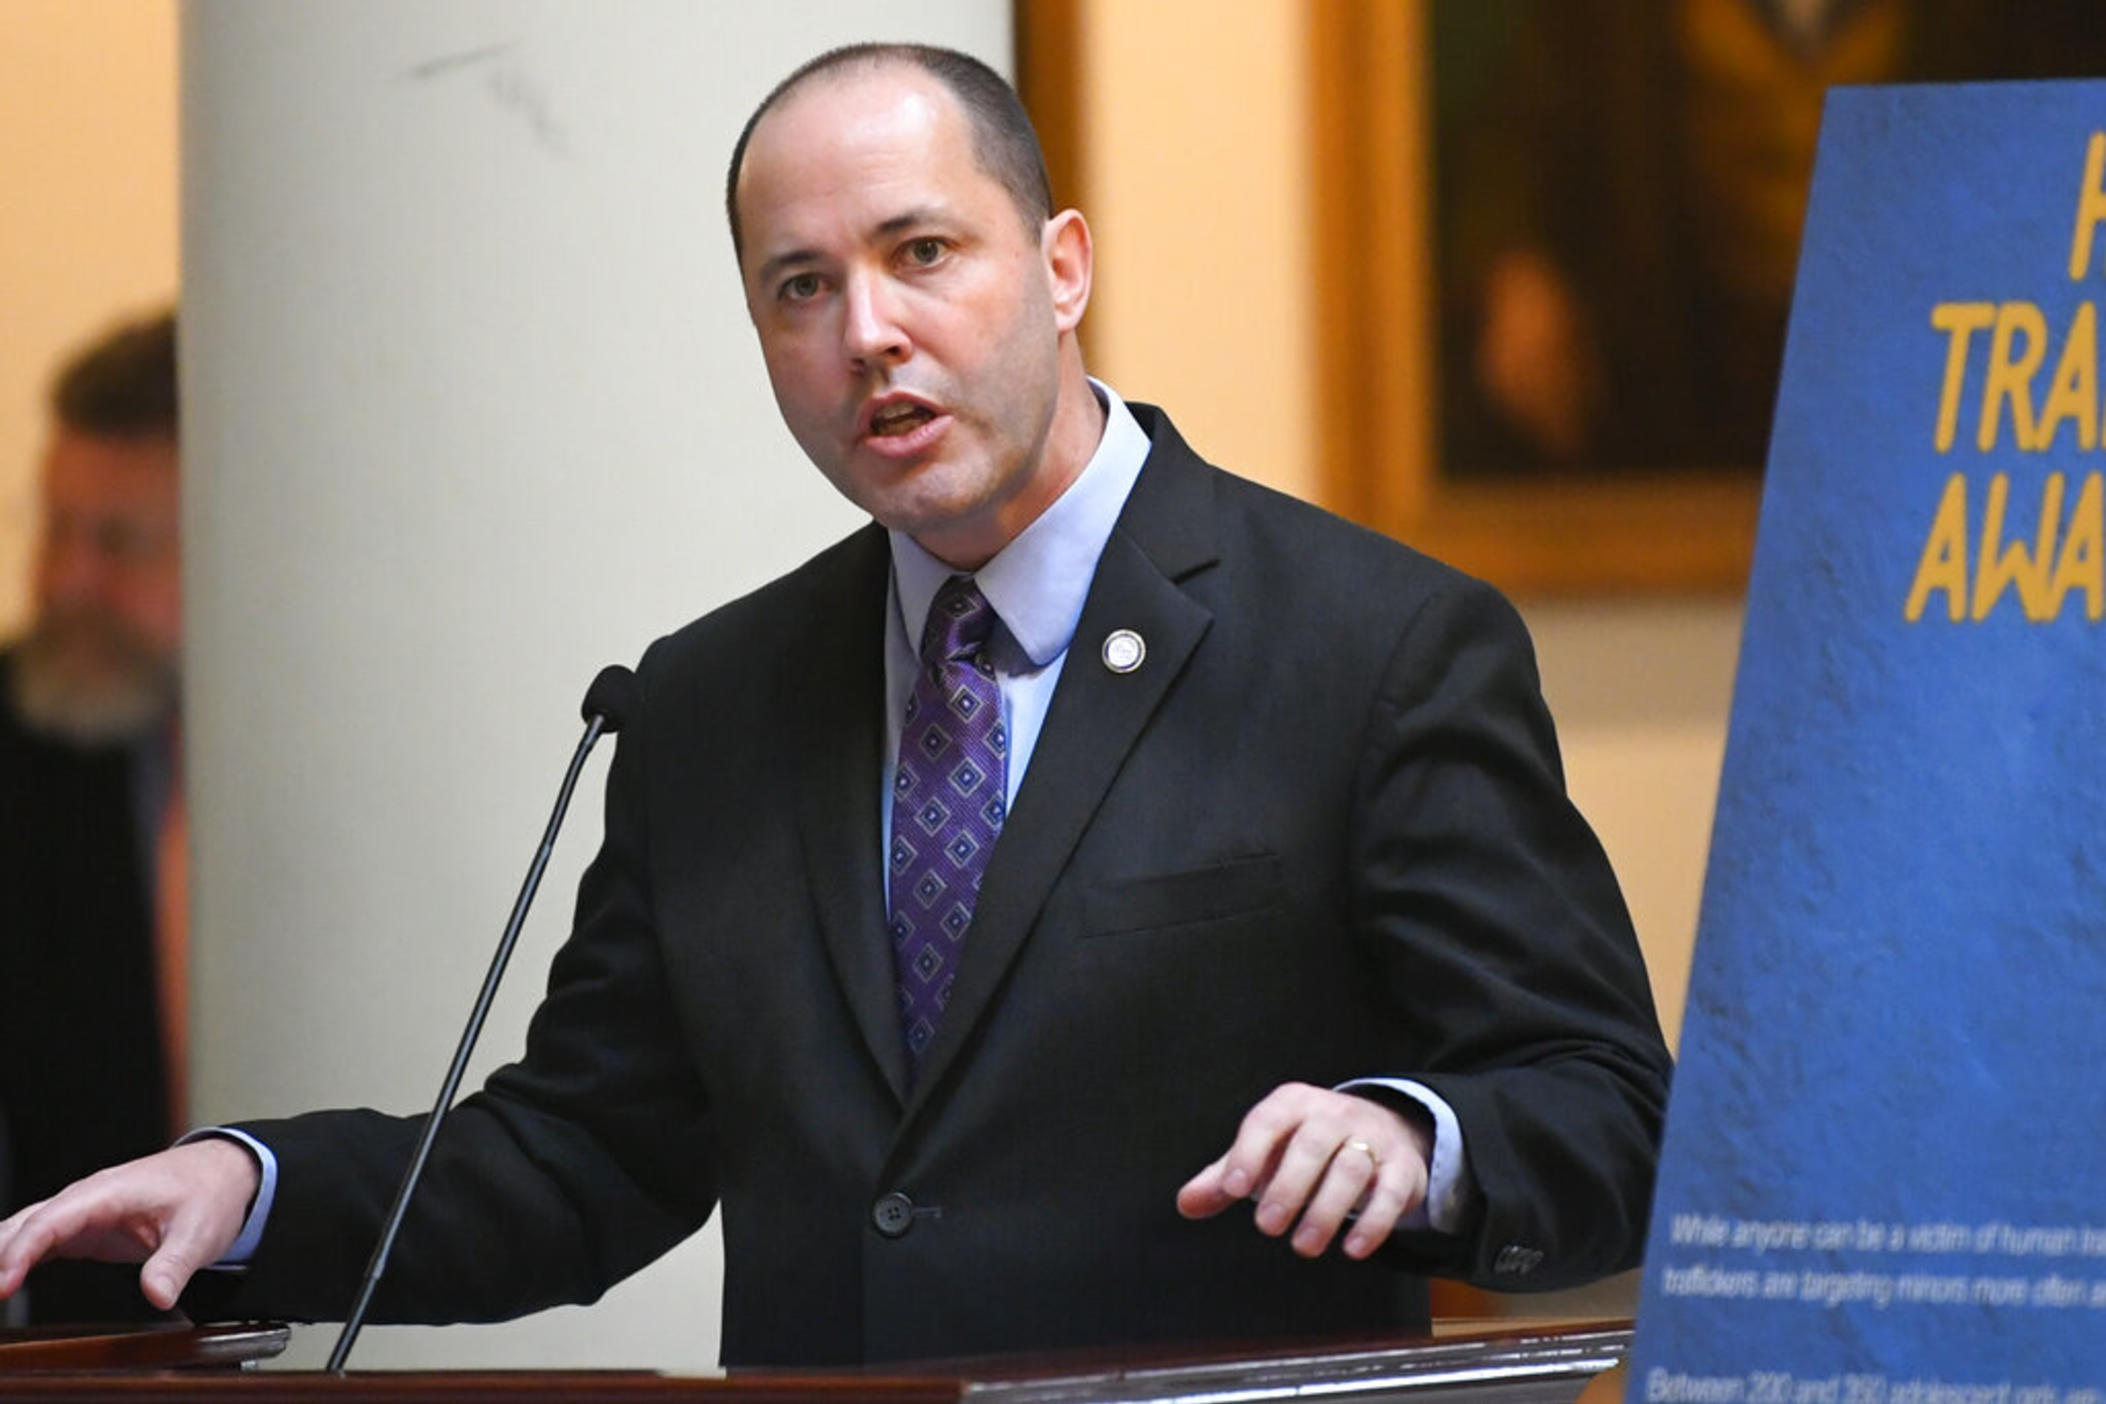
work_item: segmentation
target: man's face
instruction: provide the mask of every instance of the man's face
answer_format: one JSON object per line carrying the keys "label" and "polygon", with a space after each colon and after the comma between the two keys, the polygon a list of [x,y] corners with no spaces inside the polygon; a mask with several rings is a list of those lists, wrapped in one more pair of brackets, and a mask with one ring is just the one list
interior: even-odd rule
{"label": "man's face", "polygon": [[180,644],[181,600],[178,549],[178,477],[175,442],[164,438],[108,439],[59,428],[53,436],[43,467],[44,513],[34,576],[36,618],[18,656],[18,693],[32,721],[85,740],[108,740],[153,722],[171,702]]}
{"label": "man's face", "polygon": [[976,160],[969,123],[943,85],[909,66],[822,76],[786,98],[757,124],[738,182],[745,293],[780,410],[801,447],[838,490],[886,526],[907,531],[940,558],[971,569],[996,552],[1066,487],[1081,464],[1051,464],[1045,451],[1061,388],[1060,336],[1080,317],[1049,256],[1064,223],[1028,229],[1010,195]]}

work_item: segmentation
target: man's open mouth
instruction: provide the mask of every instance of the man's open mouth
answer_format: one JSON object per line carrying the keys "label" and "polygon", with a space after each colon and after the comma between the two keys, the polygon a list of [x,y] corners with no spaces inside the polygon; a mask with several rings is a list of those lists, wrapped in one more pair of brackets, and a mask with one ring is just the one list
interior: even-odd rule
{"label": "man's open mouth", "polygon": [[881,407],[872,415],[870,433],[875,437],[895,437],[909,433],[935,417],[935,412],[925,406],[909,402],[900,402]]}

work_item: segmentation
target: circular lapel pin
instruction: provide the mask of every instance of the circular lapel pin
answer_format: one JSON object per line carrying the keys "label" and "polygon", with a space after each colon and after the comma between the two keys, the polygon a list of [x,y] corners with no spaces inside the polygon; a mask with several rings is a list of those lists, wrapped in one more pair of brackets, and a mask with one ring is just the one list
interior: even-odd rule
{"label": "circular lapel pin", "polygon": [[1116,629],[1106,636],[1102,648],[1102,660],[1110,671],[1123,674],[1133,672],[1141,666],[1146,654],[1145,642],[1139,634],[1129,629]]}

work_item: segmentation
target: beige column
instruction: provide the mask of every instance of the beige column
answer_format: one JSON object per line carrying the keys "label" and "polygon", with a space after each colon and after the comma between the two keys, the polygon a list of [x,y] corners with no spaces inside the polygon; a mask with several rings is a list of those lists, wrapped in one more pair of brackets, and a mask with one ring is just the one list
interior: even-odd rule
{"label": "beige column", "polygon": [[[196,1115],[211,1120],[349,1103],[418,1110],[430,1101],[576,737],[578,698],[599,664],[633,660],[652,637],[784,570],[856,524],[780,427],[746,321],[720,206],[724,164],[743,116],[775,80],[822,47],[859,38],[928,37],[1008,63],[1010,6],[997,0],[938,0],[875,12],[846,0],[734,6],[670,0],[363,0],[357,4],[190,0],[182,16],[185,441]],[[368,1331],[357,1363],[708,1367],[717,1352],[718,1258],[713,1230],[612,1294],[605,1304],[506,1327]],[[602,759],[593,765],[484,1043],[483,1068],[514,1053],[597,831]],[[334,1331],[304,1331],[294,1358],[318,1362]]]}

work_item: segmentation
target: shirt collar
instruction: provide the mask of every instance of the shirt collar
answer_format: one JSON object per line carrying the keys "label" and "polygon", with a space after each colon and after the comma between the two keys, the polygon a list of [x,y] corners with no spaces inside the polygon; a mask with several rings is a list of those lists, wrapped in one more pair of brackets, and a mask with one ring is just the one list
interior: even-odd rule
{"label": "shirt collar", "polygon": [[[1046,666],[1065,652],[1075,631],[1099,559],[1151,447],[1145,431],[1117,393],[1095,379],[1089,381],[1106,411],[1105,429],[1089,462],[1059,498],[973,576],[1007,631],[1036,667]],[[924,621],[938,587],[956,571],[899,530],[890,534],[897,599],[909,649],[918,649]]]}

